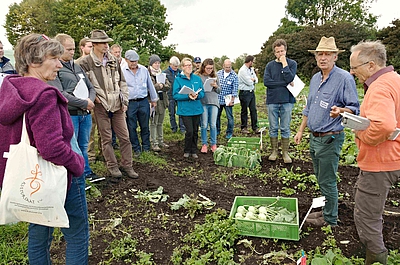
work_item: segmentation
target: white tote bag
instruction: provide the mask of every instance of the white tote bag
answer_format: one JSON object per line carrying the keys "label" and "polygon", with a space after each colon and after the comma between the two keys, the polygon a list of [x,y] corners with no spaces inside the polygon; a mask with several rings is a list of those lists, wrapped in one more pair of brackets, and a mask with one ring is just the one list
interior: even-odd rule
{"label": "white tote bag", "polygon": [[37,149],[31,146],[26,128],[24,113],[21,140],[20,144],[10,145],[10,151],[4,156],[8,158],[6,164],[2,190],[0,198],[0,224],[6,224],[21,221],[52,227],[69,227],[69,222],[68,217],[64,208],[67,190],[67,170],[62,166],[57,166],[50,162],[43,159],[38,153]]}

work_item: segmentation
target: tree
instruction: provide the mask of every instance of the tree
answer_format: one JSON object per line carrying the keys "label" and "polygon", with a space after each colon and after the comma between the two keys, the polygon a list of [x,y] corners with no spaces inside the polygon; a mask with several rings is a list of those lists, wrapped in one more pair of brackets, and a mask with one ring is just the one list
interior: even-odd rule
{"label": "tree", "polygon": [[382,42],[385,46],[387,51],[388,65],[393,65],[396,70],[399,71],[400,69],[400,51],[398,47],[400,46],[400,20],[396,19],[390,23],[394,26],[389,26],[385,28],[384,28],[377,33],[377,38],[382,41]]}
{"label": "tree", "polygon": [[378,17],[372,15],[368,11],[373,0],[288,0],[286,5],[287,15],[297,20],[299,25],[308,25],[312,26],[323,25],[327,23],[331,23],[350,22],[357,26],[365,26],[374,28]]}

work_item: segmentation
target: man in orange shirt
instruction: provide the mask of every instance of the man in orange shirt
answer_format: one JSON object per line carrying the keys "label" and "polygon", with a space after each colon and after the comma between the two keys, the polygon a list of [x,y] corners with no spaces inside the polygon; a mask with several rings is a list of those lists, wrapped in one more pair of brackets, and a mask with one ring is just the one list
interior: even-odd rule
{"label": "man in orange shirt", "polygon": [[382,216],[387,196],[391,186],[400,178],[400,136],[393,140],[388,140],[400,124],[400,77],[394,70],[393,66],[386,66],[386,50],[384,45],[378,41],[359,43],[351,48],[350,65],[350,73],[356,76],[364,86],[365,96],[360,108],[360,116],[368,118],[371,124],[365,131],[355,131],[357,145],[359,149],[357,160],[360,171],[356,185],[354,219],[361,243],[366,246],[366,257],[365,264],[372,264],[376,262],[387,264],[388,251],[384,245],[382,231]]}

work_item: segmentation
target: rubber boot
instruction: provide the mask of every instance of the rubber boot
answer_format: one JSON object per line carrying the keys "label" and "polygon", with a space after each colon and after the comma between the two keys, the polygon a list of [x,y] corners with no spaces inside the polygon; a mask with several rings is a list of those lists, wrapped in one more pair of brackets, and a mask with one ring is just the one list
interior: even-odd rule
{"label": "rubber boot", "polygon": [[272,153],[268,158],[268,160],[272,161],[276,161],[278,153],[278,138],[272,138],[271,136],[270,141],[272,149]]}
{"label": "rubber boot", "polygon": [[289,164],[287,163],[292,163],[292,159],[290,157],[288,152],[289,146],[289,138],[284,138],[280,139],[282,140],[282,152],[284,163]]}
{"label": "rubber boot", "polygon": [[374,262],[378,262],[384,265],[387,265],[388,251],[383,252],[378,254],[376,254],[367,249],[366,252],[366,254],[365,265],[370,265],[376,263]]}

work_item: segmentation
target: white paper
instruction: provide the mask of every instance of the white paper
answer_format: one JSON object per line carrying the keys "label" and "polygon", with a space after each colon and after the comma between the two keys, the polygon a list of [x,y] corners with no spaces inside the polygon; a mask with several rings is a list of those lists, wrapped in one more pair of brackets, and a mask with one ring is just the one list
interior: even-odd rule
{"label": "white paper", "polygon": [[216,82],[216,78],[209,78],[207,79],[206,79],[203,86],[204,86],[204,90],[205,92],[209,92],[212,91],[213,87],[210,85],[215,82]]}
{"label": "white paper", "polygon": [[85,99],[89,98],[89,92],[87,87],[83,79],[80,79],[80,80],[76,86],[74,91],[73,93],[76,97],[81,99]]}
{"label": "white paper", "polygon": [[198,93],[201,89],[201,88],[195,92],[192,88],[188,88],[190,87],[184,85],[179,92],[179,94],[193,94]]}
{"label": "white paper", "polygon": [[297,97],[300,92],[301,92],[305,85],[303,81],[296,75],[293,81],[294,85],[292,87],[289,83],[287,86],[288,90],[291,92],[294,97]]}
{"label": "white paper", "polygon": [[1,73],[0,76],[0,87],[2,85],[3,79],[9,74]]}
{"label": "white paper", "polygon": [[166,77],[166,73],[162,73],[157,75],[156,76],[156,82],[158,83],[165,84]]}
{"label": "white paper", "polygon": [[400,128],[396,128],[396,129],[389,138],[388,140],[395,140],[398,136],[400,133]]}
{"label": "white paper", "polygon": [[342,117],[343,116],[341,124],[345,127],[348,128],[353,129],[357,131],[362,130],[360,131],[367,129],[370,124],[370,123],[369,119],[346,112],[341,113]]}
{"label": "white paper", "polygon": [[[232,98],[232,94],[228,94],[230,95],[226,95],[224,96],[225,102],[226,105],[230,105],[231,100]],[[240,102],[239,98],[237,95],[234,99],[234,104],[239,104]]]}

